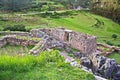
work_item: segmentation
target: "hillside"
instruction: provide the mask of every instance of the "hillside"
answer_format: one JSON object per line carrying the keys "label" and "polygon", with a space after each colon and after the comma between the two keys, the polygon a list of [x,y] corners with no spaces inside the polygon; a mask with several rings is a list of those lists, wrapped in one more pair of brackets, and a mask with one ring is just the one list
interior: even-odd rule
{"label": "hillside", "polygon": [[[73,12],[69,11],[65,11],[61,12],[58,12],[58,15],[62,15],[62,16],[58,18],[53,18],[57,15],[53,15],[52,17],[50,16],[52,15],[42,16],[46,14],[44,13],[36,13],[38,14],[28,13],[23,15],[18,13],[12,14],[6,14],[2,15],[1,13],[0,17],[1,16],[0,24],[1,26],[1,30],[5,27],[7,26],[22,25],[20,24],[25,25],[28,30],[32,28],[39,28],[43,27],[41,28],[56,27],[63,27],[80,32],[81,32],[94,35],[98,37],[98,42],[106,43],[112,45],[120,46],[119,42],[120,38],[120,25],[116,23],[109,19],[96,15],[90,13],[86,11],[71,11]],[[115,34],[117,35],[117,39],[112,38],[112,35]],[[71,12],[72,14],[69,13]]]}
{"label": "hillside", "polygon": [[120,80],[120,23],[120,0],[0,0],[0,80],[104,80],[104,78],[112,80],[112,79],[116,80]]}

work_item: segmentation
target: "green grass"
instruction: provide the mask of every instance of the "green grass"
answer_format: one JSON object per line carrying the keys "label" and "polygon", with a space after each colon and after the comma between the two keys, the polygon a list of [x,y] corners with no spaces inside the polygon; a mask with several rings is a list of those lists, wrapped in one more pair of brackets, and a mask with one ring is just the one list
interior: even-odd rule
{"label": "green grass", "polygon": [[26,40],[30,40],[37,41],[41,41],[42,39],[41,38],[37,38],[28,36],[16,36],[16,38]]}
{"label": "green grass", "polygon": [[106,57],[113,59],[115,59],[116,62],[120,64],[120,54],[118,53],[114,53],[109,55]]}
{"label": "green grass", "polygon": [[[98,42],[107,43],[109,41],[115,45],[120,45],[119,43],[120,39],[120,25],[116,23],[109,19],[96,15],[92,14],[88,12],[82,11],[78,11],[80,12],[72,12],[77,15],[75,15],[63,16],[59,18],[43,18],[38,15],[32,15],[18,16],[14,14],[7,14],[7,16],[3,14],[0,15],[2,19],[3,18],[8,16],[11,20],[5,21],[0,20],[0,27],[1,25],[0,29],[1,29],[5,26],[8,25],[12,25],[21,24],[25,25],[27,29],[36,28],[40,28],[57,27],[63,27],[79,32],[81,32],[97,36],[98,38]],[[13,17],[17,17],[21,19],[21,21],[20,22],[16,22],[13,20],[12,19]],[[110,37],[114,34],[117,34],[118,35],[118,39],[115,40]],[[60,12],[59,14],[61,14]]]}
{"label": "green grass", "polygon": [[86,72],[85,72],[79,68],[70,66],[70,64],[64,62],[64,58],[60,55],[58,51],[52,51],[54,50],[47,52],[42,52],[40,56],[34,57],[36,56],[30,56],[18,57],[4,56],[0,56],[0,80],[95,80],[94,76],[93,75]]}
{"label": "green grass", "polygon": [[30,51],[29,50],[33,48],[33,46],[28,46],[30,47],[21,46],[11,45],[7,45],[1,48],[0,49],[0,56],[4,55],[15,56],[21,54],[26,54]]}
{"label": "green grass", "polygon": [[[97,36],[98,38],[98,42],[107,43],[108,41],[117,46],[118,45],[120,45],[119,40],[120,42],[120,25],[116,23],[109,19],[96,15],[92,14],[88,12],[82,11],[78,11],[80,12],[75,12],[73,13],[77,15],[75,15],[63,16],[59,18],[43,18],[38,15],[33,15],[19,16],[20,20],[21,19],[23,20],[19,22],[12,21],[14,20],[4,21],[0,21],[0,24],[1,28],[0,26],[1,30],[4,26],[8,25],[12,25],[21,24],[25,25],[27,29],[37,28],[41,28],[58,27],[63,27],[79,32],[81,32]],[[113,34],[117,34],[118,38],[116,40],[111,38],[111,37]],[[8,14],[10,18],[14,17],[17,15],[13,14]],[[5,17],[7,15],[2,15],[1,13],[1,17]],[[59,14],[61,14],[60,12]]]}

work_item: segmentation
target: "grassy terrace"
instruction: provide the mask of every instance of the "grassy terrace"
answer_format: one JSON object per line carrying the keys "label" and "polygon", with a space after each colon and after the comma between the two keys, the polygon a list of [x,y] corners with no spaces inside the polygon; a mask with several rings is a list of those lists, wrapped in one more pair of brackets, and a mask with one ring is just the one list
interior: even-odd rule
{"label": "grassy terrace", "polygon": [[[80,32],[81,32],[94,35],[98,37],[98,42],[100,42],[107,43],[105,42],[109,41],[114,44],[117,45],[119,44],[120,38],[120,25],[119,25],[111,20],[97,15],[94,15],[89,13],[83,12],[81,12],[76,16],[66,18],[52,19],[49,20],[52,25],[66,27],[66,28]],[[115,40],[111,38],[112,34],[116,34],[118,35],[118,39]]]}
{"label": "grassy terrace", "polygon": [[33,48],[33,46],[25,47],[26,46],[21,46],[11,45],[13,46],[9,45],[7,45],[2,48],[0,48],[0,56],[7,55],[12,56],[16,56],[20,54],[26,54],[30,51],[29,50]]}
{"label": "grassy terrace", "polygon": [[[6,21],[0,20],[0,26],[1,26],[0,28],[3,29],[4,27],[5,26],[10,25],[23,24],[25,25],[27,29],[36,28],[40,28],[57,27],[63,27],[73,30],[80,32],[81,32],[94,35],[98,37],[98,42],[107,43],[111,43],[117,46],[120,45],[119,40],[120,42],[120,25],[116,23],[109,19],[96,15],[92,14],[88,12],[82,11],[78,11],[80,12],[76,12],[72,15],[68,15],[57,18],[51,18],[48,16],[45,18],[41,17],[39,14],[29,15],[25,14],[27,15],[20,15],[18,16],[19,13],[15,13],[18,15],[12,14],[5,14],[10,18]],[[119,37],[116,39],[114,39],[110,37],[114,34],[115,34]],[[21,20],[19,22],[15,22],[14,19],[14,17],[16,17]],[[3,18],[5,17],[4,15],[0,15],[2,19]],[[61,12],[58,13],[60,14],[63,12],[59,13]]]}
{"label": "grassy terrace", "polygon": [[37,38],[28,36],[16,36],[16,38],[26,40],[30,40],[37,41],[41,41],[42,39],[41,38]]}
{"label": "grassy terrace", "polygon": [[0,80],[95,80],[95,79],[92,74],[87,73],[83,71],[79,68],[73,67],[71,67],[69,63],[65,63],[64,60],[64,58],[57,52],[59,51],[52,51],[48,52],[42,52],[40,56],[34,57],[36,56],[29,56],[19,57],[15,56],[17,57],[7,56],[0,56]]}

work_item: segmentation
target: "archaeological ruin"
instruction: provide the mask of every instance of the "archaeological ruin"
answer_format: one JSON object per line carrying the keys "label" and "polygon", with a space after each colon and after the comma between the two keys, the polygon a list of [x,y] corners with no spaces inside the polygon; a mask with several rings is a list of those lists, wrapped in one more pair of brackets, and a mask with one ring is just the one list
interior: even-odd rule
{"label": "archaeological ruin", "polygon": [[96,37],[94,36],[89,35],[81,33],[73,32],[75,31],[65,29],[63,28],[56,28],[54,29],[35,29],[30,31],[32,32],[30,32],[32,36],[37,37],[41,37],[41,33],[43,32],[47,34],[48,35],[54,36],[55,38],[62,41],[67,43],[68,44],[72,47],[79,50],[83,53],[87,54],[90,53],[88,54],[93,53],[95,52],[97,48]]}
{"label": "archaeological ruin", "polygon": [[[0,34],[2,37],[0,39],[0,48],[3,47],[8,44],[13,45],[18,45],[25,46],[34,45],[34,49],[33,47],[29,52],[29,54],[36,55],[37,55],[43,51],[51,49],[56,49],[67,53],[71,53],[76,57],[80,59],[82,65],[88,68],[87,69],[87,70],[91,69],[95,76],[96,75],[109,79],[111,78],[115,80],[120,80],[120,65],[116,63],[114,59],[110,59],[105,57],[106,56],[101,56],[101,52],[102,54],[103,52],[98,46],[107,47],[109,51],[110,54],[114,51],[118,51],[120,54],[120,48],[117,48],[113,46],[104,45],[104,44],[97,43],[96,38],[97,40],[97,37],[82,33],[74,32],[74,31],[63,28],[44,28],[42,29],[32,29],[29,33],[27,32],[0,32]],[[106,53],[107,55],[108,51],[104,53]],[[77,50],[72,50],[75,49]]]}

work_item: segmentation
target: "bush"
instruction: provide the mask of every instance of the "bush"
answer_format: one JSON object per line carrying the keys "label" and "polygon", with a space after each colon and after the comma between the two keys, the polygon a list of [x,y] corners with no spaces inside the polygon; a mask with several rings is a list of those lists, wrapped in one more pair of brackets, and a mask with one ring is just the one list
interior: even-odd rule
{"label": "bush", "polygon": [[116,45],[119,47],[120,47],[120,44]]}
{"label": "bush", "polygon": [[113,34],[112,37],[112,38],[116,39],[118,37],[117,34]]}
{"label": "bush", "polygon": [[16,25],[12,26],[8,25],[9,26],[5,26],[3,30],[4,31],[9,31],[7,30],[12,31],[26,31],[26,29],[24,25]]}
{"label": "bush", "polygon": [[110,41],[106,41],[107,44],[112,46],[115,45],[111,42]]}

